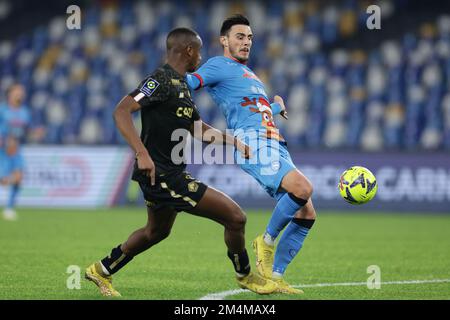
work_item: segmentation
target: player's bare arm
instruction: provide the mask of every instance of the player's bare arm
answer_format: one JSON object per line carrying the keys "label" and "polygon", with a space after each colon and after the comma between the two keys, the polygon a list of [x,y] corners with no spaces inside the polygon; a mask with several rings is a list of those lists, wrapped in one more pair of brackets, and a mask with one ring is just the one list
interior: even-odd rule
{"label": "player's bare arm", "polygon": [[21,171],[17,170],[16,169],[11,175],[4,178],[0,179],[0,185],[4,185],[4,186],[8,185],[12,185],[17,184],[21,182],[23,177],[23,173]]}
{"label": "player's bare arm", "polygon": [[274,98],[274,102],[279,104],[280,105],[282,110],[281,109],[280,115],[287,120],[288,118],[287,111],[285,106],[284,101],[282,97],[278,95],[275,95]]}
{"label": "player's bare arm", "polygon": [[9,179],[9,184],[16,184],[21,183],[23,176],[23,175],[22,171],[18,170],[17,170],[13,172]]}
{"label": "player's bare arm", "polygon": [[155,185],[155,165],[139,136],[134,125],[132,117],[132,113],[138,111],[141,107],[132,97],[126,96],[117,105],[113,115],[116,125],[122,135],[134,151],[136,155],[138,167],[141,170],[146,172],[146,175],[150,177],[151,181],[151,185]]}
{"label": "player's bare arm", "polygon": [[[195,138],[207,143],[232,145],[241,153],[243,157],[247,159],[251,157],[251,149],[248,145],[244,143],[239,139],[213,127],[206,123],[201,120],[197,120],[191,128],[191,133]],[[195,130],[194,127],[201,128],[201,130]],[[199,134],[201,131],[201,135]]]}

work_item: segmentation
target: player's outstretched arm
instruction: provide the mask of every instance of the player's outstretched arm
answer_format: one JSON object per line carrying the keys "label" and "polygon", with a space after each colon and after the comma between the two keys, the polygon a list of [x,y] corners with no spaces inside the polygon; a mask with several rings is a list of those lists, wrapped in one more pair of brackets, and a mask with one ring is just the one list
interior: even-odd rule
{"label": "player's outstretched arm", "polygon": [[150,177],[151,185],[155,185],[155,166],[147,150],[141,140],[134,125],[132,117],[132,113],[139,110],[142,107],[130,96],[125,96],[116,107],[113,116],[117,127],[122,135],[134,151],[136,155],[139,170],[145,171],[147,176]]}
{"label": "player's outstretched arm", "polygon": [[277,95],[275,95],[274,98],[274,103],[280,104],[279,105],[281,109],[280,112],[279,112],[281,116],[287,120],[288,119],[287,112],[284,102],[283,98],[281,96]]}
{"label": "player's outstretched arm", "polygon": [[0,179],[0,185],[5,185],[3,186],[10,185],[14,185],[18,184],[22,181],[23,175],[22,171],[20,170],[15,170],[8,176],[4,177]]}
{"label": "player's outstretched arm", "polygon": [[225,144],[232,145],[246,158],[251,158],[251,150],[249,146],[237,138],[219,130],[207,124],[201,120],[199,120],[194,122],[194,124],[191,129],[191,133],[195,138],[207,143],[220,144]]}

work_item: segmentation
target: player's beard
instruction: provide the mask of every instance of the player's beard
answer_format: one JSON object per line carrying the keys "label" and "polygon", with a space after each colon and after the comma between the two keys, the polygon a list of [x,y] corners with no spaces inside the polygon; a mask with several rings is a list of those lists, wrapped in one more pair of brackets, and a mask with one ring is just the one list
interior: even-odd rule
{"label": "player's beard", "polygon": [[245,57],[240,56],[240,51],[239,49],[237,50],[230,50],[230,52],[231,56],[235,58],[237,60],[242,63],[246,63],[248,60],[250,51],[249,51],[247,56]]}

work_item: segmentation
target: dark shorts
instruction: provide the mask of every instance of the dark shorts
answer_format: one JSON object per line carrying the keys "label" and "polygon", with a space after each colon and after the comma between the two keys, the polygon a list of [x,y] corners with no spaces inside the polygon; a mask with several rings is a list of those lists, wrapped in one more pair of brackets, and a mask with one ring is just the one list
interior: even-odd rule
{"label": "dark shorts", "polygon": [[208,186],[194,178],[186,171],[171,173],[159,174],[156,178],[154,187],[150,183],[150,178],[148,178],[148,182],[144,182],[139,178],[139,184],[144,196],[147,207],[155,211],[165,207],[169,207],[173,209],[177,212],[182,211],[188,211],[196,207],[203,196]]}

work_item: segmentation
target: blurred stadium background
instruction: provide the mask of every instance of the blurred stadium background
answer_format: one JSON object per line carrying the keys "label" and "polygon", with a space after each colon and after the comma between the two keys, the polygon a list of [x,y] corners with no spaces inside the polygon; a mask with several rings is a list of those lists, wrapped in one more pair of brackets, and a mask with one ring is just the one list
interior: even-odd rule
{"label": "blurred stadium background", "polygon": [[[221,54],[218,33],[222,18],[239,11],[250,18],[255,36],[249,65],[266,84],[269,96],[280,95],[286,99],[290,117],[288,121],[276,118],[296,164],[313,182],[315,189],[313,198],[319,217],[300,254],[287,272],[287,280],[293,284],[306,284],[304,296],[270,295],[267,299],[449,299],[449,215],[432,213],[450,213],[450,2],[405,0],[279,1],[134,1],[0,0],[0,108],[5,100],[5,91],[12,83],[21,82],[27,91],[26,104],[32,114],[32,127],[45,127],[46,133],[42,138],[30,134],[24,143],[26,170],[17,210],[20,219],[13,223],[0,220],[1,266],[0,299],[99,299],[97,289],[83,281],[78,290],[69,290],[69,266],[81,269],[104,255],[145,221],[144,203],[138,186],[129,180],[134,155],[115,129],[111,114],[117,102],[164,60],[165,38],[168,31],[177,26],[190,26],[199,32],[204,42],[203,59]],[[114,279],[115,286],[128,299],[196,299],[215,292],[236,289],[231,266],[226,258],[221,225],[180,214],[170,238],[138,257]],[[255,181],[235,165],[189,165],[189,169],[197,178],[226,192],[244,208],[249,217],[245,232],[248,243],[265,228],[274,203]],[[337,187],[340,174],[351,165],[367,166],[376,176],[379,186],[375,200],[363,206],[352,206],[340,199]],[[204,120],[224,130],[224,119],[205,91],[199,90],[194,97]],[[381,267],[383,285],[381,290],[369,290],[366,285],[370,264]],[[366,8],[373,3],[381,8],[381,30],[368,30]],[[68,5],[77,4],[81,10],[81,30],[69,30],[66,25]],[[7,201],[8,189],[0,186],[0,208]],[[250,293],[242,293],[233,298],[248,299],[263,298]]]}
{"label": "blurred stadium background", "polygon": [[[284,97],[290,113],[289,121],[275,120],[288,141],[295,163],[314,181],[316,208],[354,209],[339,199],[336,186],[340,173],[350,165],[362,165],[371,169],[378,178],[379,190],[376,199],[363,208],[396,211],[420,210],[450,212],[450,196],[450,4],[446,2],[405,0],[381,1],[191,1],[48,1],[37,3],[21,0],[0,0],[0,92],[3,101],[5,91],[12,83],[21,82],[27,89],[26,104],[32,112],[32,125],[46,127],[46,134],[40,141],[29,137],[25,149],[27,168],[19,206],[37,207],[44,206],[94,207],[144,203],[137,186],[127,182],[133,156],[116,129],[111,115],[116,103],[164,60],[165,36],[175,26],[188,26],[198,31],[204,41],[203,60],[221,54],[218,33],[222,19],[232,13],[241,12],[249,16],[255,36],[249,65],[266,84],[270,97],[277,94]],[[274,204],[254,180],[234,166],[192,166],[191,171],[200,179],[227,192],[244,207],[269,208]],[[226,122],[204,89],[194,95],[204,120],[224,130]],[[366,8],[373,3],[381,7],[381,30],[368,30]],[[81,9],[81,30],[68,30],[66,7],[76,3]],[[0,204],[6,200],[6,190],[0,190]]]}

